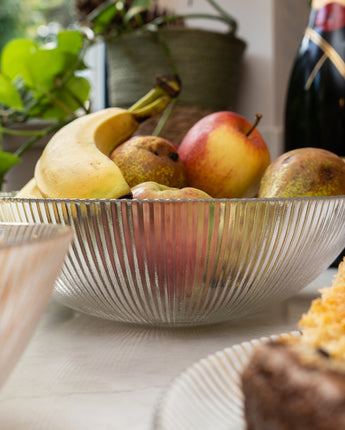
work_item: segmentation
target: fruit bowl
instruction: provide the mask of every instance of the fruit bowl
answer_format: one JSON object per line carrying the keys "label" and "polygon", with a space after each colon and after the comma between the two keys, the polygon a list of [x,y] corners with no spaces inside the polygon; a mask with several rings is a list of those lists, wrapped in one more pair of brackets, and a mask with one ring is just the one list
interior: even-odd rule
{"label": "fruit bowl", "polygon": [[0,223],[0,343],[1,347],[0,362],[0,387],[4,384],[27,345],[46,306],[53,290],[55,281],[58,275],[72,240],[73,230],[69,227],[44,224],[22,224]]}
{"label": "fruit bowl", "polygon": [[27,199],[4,195],[0,199],[0,217],[6,221],[62,224],[71,225],[75,233],[75,238],[55,287],[54,296],[59,302],[73,309],[98,317],[129,323],[163,326],[186,326],[216,323],[250,316],[297,293],[328,267],[345,246],[345,196],[312,198],[278,199],[138,200],[132,199],[86,200]]}

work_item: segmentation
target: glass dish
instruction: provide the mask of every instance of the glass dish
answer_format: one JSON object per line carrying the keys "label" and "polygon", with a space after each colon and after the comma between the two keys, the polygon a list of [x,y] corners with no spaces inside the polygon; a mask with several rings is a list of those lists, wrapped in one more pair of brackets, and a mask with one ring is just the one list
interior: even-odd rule
{"label": "glass dish", "polygon": [[94,316],[129,323],[165,326],[185,326],[211,324],[250,316],[297,293],[326,269],[343,249],[345,241],[345,196],[289,199],[191,200],[73,200],[21,199],[3,195],[0,199],[0,218],[8,222],[67,224],[74,228],[75,238],[55,287],[54,296],[59,302],[69,307]]}
{"label": "glass dish", "polygon": [[0,360],[0,387],[4,384],[24,350],[32,336],[39,320],[44,311],[53,290],[55,281],[59,273],[73,237],[73,231],[70,227],[44,224],[33,225],[0,223],[0,343],[1,347]]}
{"label": "glass dish", "polygon": [[241,374],[258,345],[271,339],[277,339],[300,335],[298,331],[257,339],[232,346],[207,357],[194,364],[179,375],[171,384],[160,400],[154,416],[153,430],[245,430],[245,424],[243,412],[243,395],[241,387]]}

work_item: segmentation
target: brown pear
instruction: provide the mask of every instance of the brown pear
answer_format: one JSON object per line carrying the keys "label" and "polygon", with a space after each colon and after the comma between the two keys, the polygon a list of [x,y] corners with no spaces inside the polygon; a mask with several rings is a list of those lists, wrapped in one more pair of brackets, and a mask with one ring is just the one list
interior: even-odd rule
{"label": "brown pear", "polygon": [[170,187],[181,188],[187,185],[186,175],[184,166],[177,152],[177,147],[170,141],[160,137],[152,136],[135,136],[118,146],[110,155],[110,157],[120,169],[124,177],[131,188],[140,183],[151,181]]}
{"label": "brown pear", "polygon": [[300,197],[341,195],[345,194],[345,164],[342,158],[331,152],[320,148],[311,148],[307,147],[294,150],[284,153],[269,165],[260,181],[259,198],[284,197]]}

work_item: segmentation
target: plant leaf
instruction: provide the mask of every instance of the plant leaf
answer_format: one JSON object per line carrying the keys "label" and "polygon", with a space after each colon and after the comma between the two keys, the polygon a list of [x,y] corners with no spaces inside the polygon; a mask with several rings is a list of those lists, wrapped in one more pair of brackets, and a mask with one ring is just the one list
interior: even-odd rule
{"label": "plant leaf", "polygon": [[73,30],[65,30],[67,31],[62,31],[58,33],[57,38],[57,48],[65,52],[69,52],[73,54],[78,55],[79,52],[82,47],[83,43],[83,37],[79,31]]}
{"label": "plant leaf", "polygon": [[82,104],[86,102],[88,100],[90,92],[90,82],[86,78],[78,76],[73,76],[67,81],[66,86],[67,90],[73,95],[75,100],[78,99]]}
{"label": "plant leaf", "polygon": [[41,110],[35,115],[45,119],[54,119],[65,120],[69,117],[71,117],[73,112],[82,108],[86,100],[88,100],[88,96],[90,91],[90,85],[87,79],[82,77],[72,77],[65,86],[58,91],[54,91],[54,97],[51,99],[45,97],[45,100],[41,100]]}
{"label": "plant leaf", "polygon": [[38,48],[38,45],[34,41],[26,39],[17,39],[8,43],[4,48],[2,52],[1,59],[1,72],[12,80],[18,77],[18,76],[22,76],[25,81],[27,77],[27,66],[28,60],[32,55]]}
{"label": "plant leaf", "polygon": [[137,15],[149,9],[152,5],[152,4],[151,0],[135,0],[132,5],[128,10],[124,17],[124,21],[128,22]]}
{"label": "plant leaf", "polygon": [[20,157],[17,156],[13,154],[6,152],[0,150],[0,177],[3,177],[7,171],[15,165],[20,162]]}
{"label": "plant leaf", "polygon": [[94,20],[93,25],[93,30],[96,34],[100,34],[104,33],[109,26],[112,20],[118,12],[118,11],[115,4],[111,2],[108,6],[101,10],[97,16]]}
{"label": "plant leaf", "polygon": [[56,78],[64,73],[67,68],[67,57],[65,53],[55,48],[54,49],[40,50],[36,51],[32,56],[28,65],[28,75],[27,84],[33,87],[46,91],[51,91],[56,85]]}
{"label": "plant leaf", "polygon": [[17,90],[8,77],[0,74],[0,104],[19,110],[23,110],[23,104],[20,96]]}
{"label": "plant leaf", "polygon": [[[86,78],[73,76],[69,80],[66,84],[64,88],[59,90],[61,91],[55,92],[56,104],[52,101],[48,102],[43,112],[42,117],[46,119],[57,118],[61,120],[66,119],[69,115],[68,111],[71,113],[81,108],[88,98],[90,90],[90,83]],[[64,110],[62,106],[67,107]]]}
{"label": "plant leaf", "polygon": [[152,1],[150,0],[134,0],[132,3],[132,4],[131,8],[128,9],[131,10],[129,9],[135,8],[141,8],[150,9],[152,6]]}

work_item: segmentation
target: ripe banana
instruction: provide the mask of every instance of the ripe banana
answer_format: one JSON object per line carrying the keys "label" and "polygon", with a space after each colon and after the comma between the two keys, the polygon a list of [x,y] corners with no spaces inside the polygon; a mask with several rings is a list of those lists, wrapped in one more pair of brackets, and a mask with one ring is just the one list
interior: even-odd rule
{"label": "ripe banana", "polygon": [[38,188],[36,182],[35,178],[32,178],[16,195],[16,197],[25,198],[43,198],[43,197]]}
{"label": "ripe banana", "polygon": [[48,143],[36,165],[33,179],[18,193],[16,197],[38,197],[40,193],[44,198],[76,198],[81,199],[100,198],[104,199],[118,198],[130,193],[130,188],[117,165],[108,157],[114,148],[132,136],[142,121],[161,112],[179,92],[180,86],[177,77],[166,79],[159,77],[155,86],[149,93],[127,110],[115,107],[106,109],[78,118],[59,130]]}

